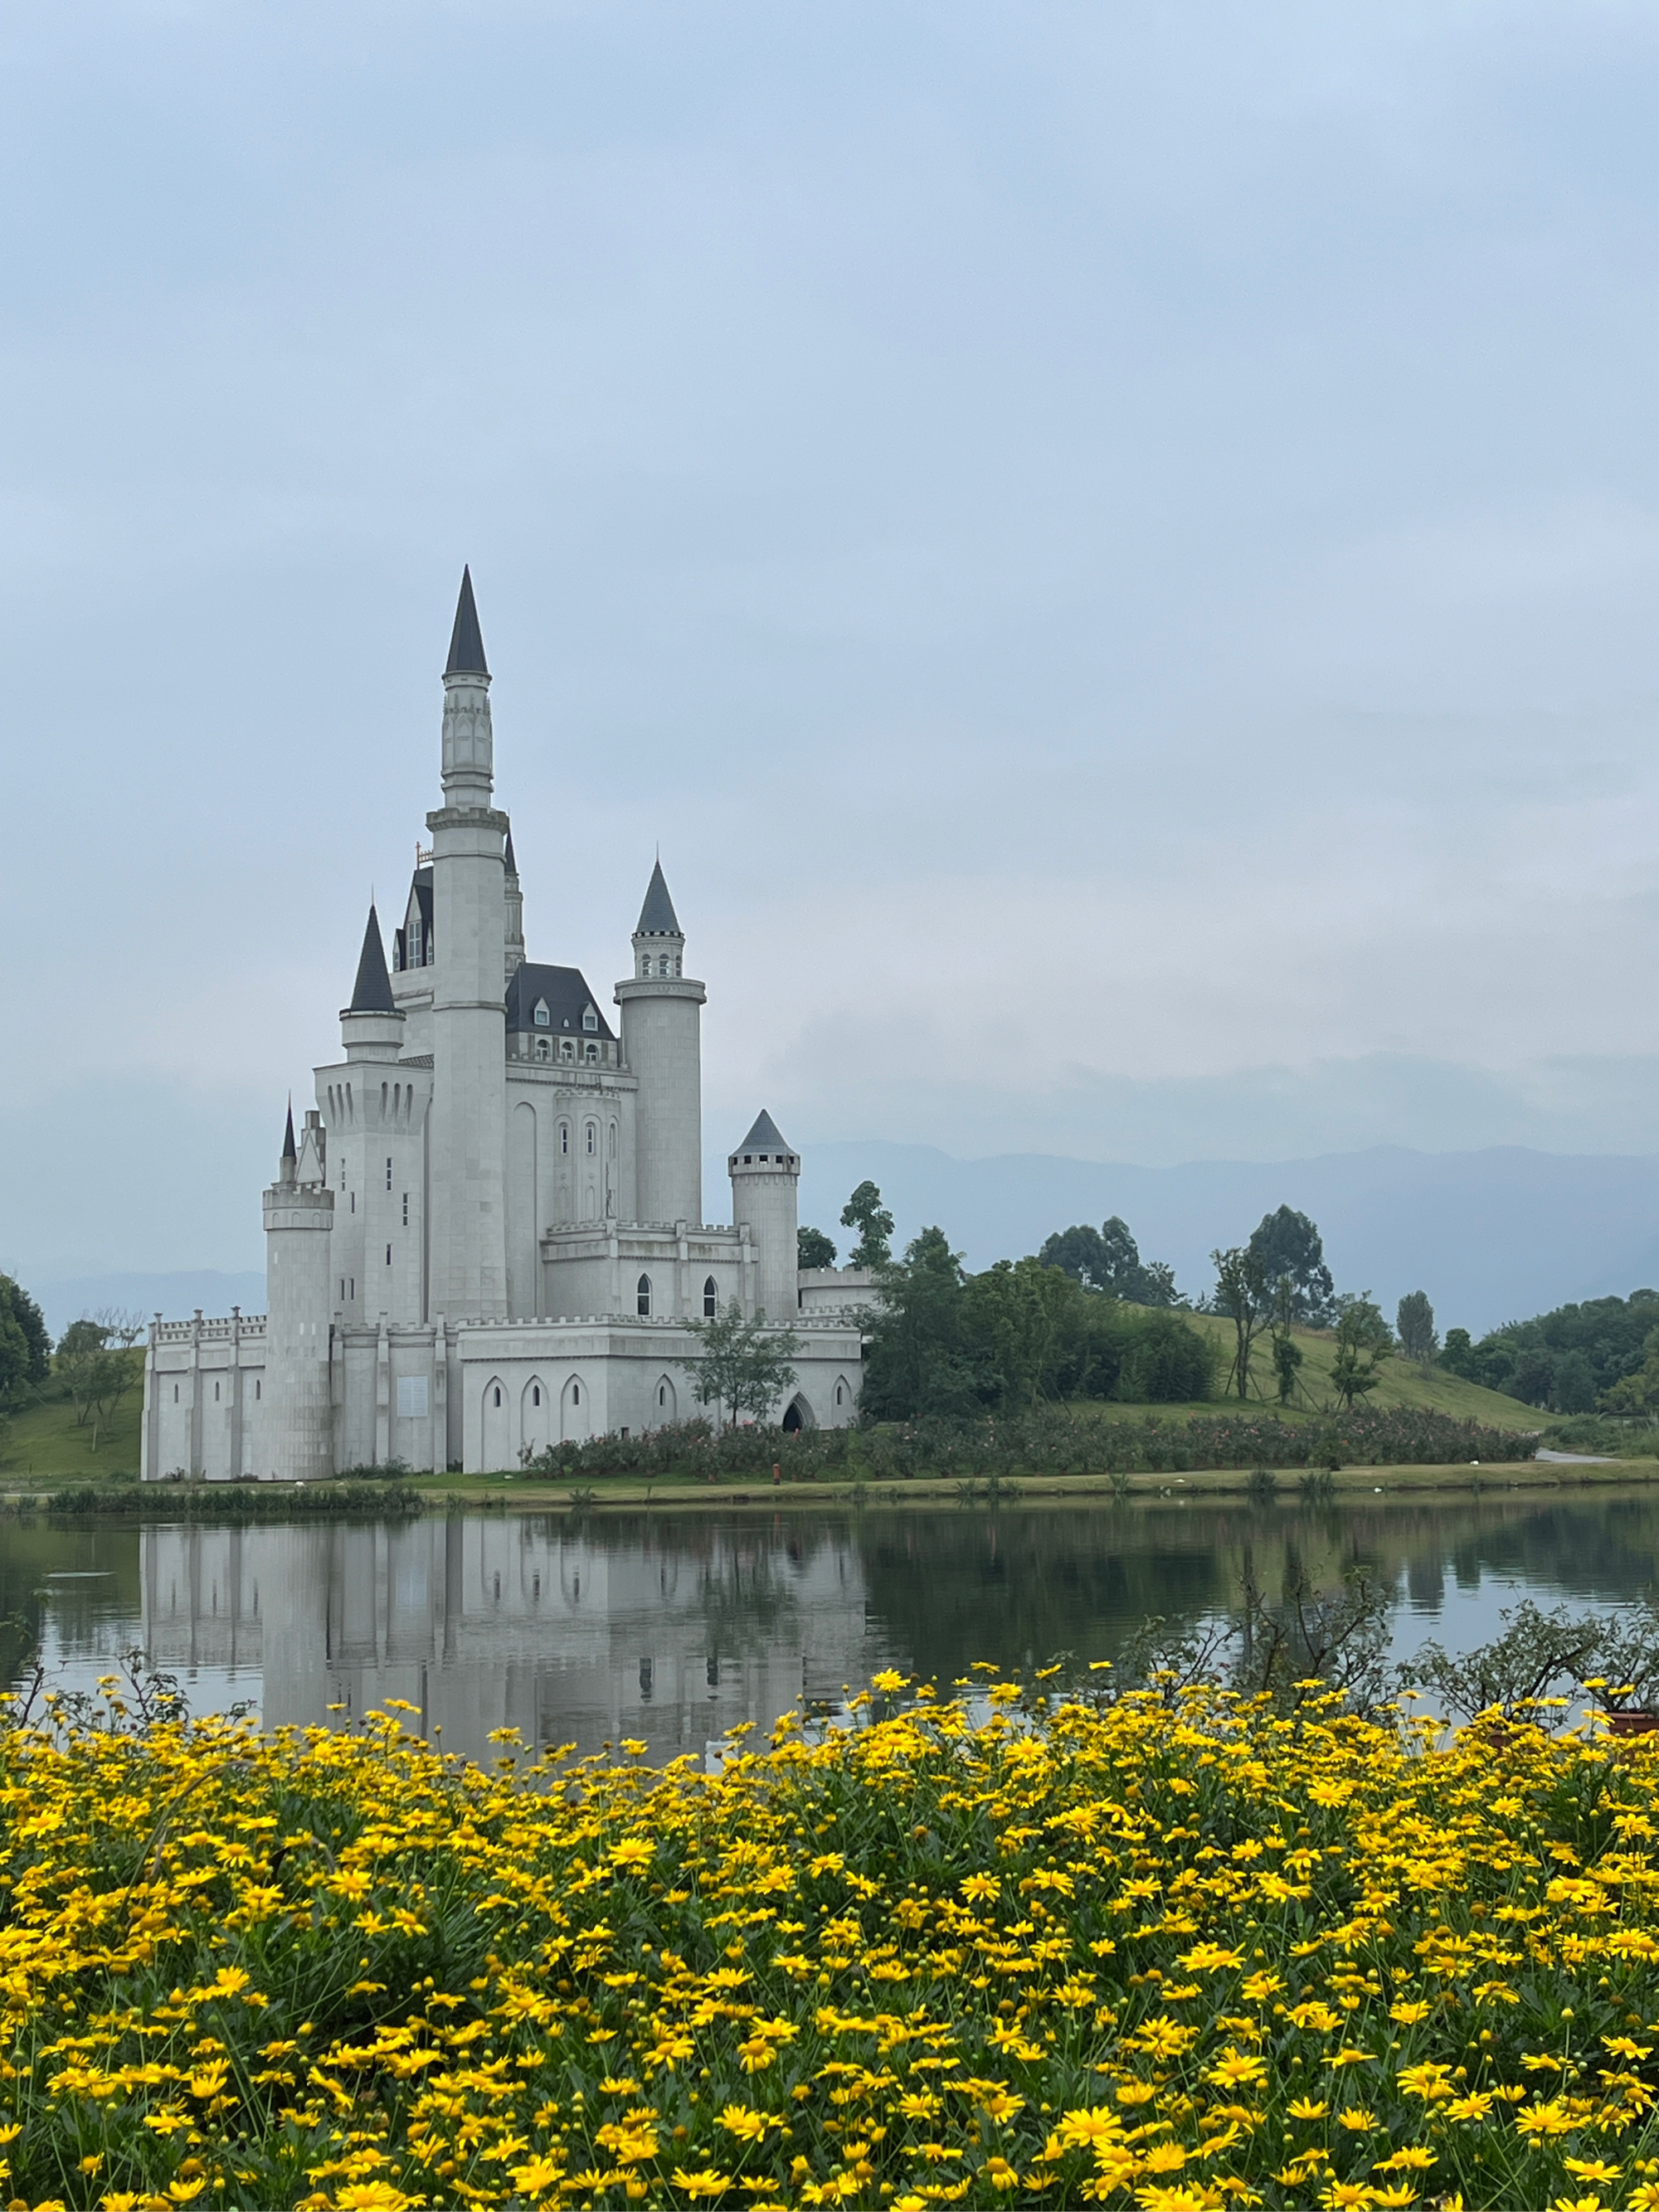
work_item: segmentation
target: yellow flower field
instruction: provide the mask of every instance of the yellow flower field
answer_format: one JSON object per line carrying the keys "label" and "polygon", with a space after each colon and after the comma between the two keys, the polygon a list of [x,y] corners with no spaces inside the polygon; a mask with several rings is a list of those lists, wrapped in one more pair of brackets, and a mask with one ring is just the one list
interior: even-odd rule
{"label": "yellow flower field", "polygon": [[495,1776],[441,1761],[386,1714],[360,1733],[257,1734],[234,1723],[0,1734],[1,2203],[154,2212],[191,2204],[368,2212],[466,2205],[1118,2206],[1156,2212],[1242,2206],[1659,2207],[1659,1739],[1557,1741],[1532,1728],[1479,1729],[1435,1751],[1429,1734],[1316,1711],[1291,1721],[1216,1692],[1053,1704],[1034,1729],[1015,1685],[996,1686],[992,1725],[881,1677],[869,1726],[807,1748],[791,1727],[717,1776],[511,1753]]}

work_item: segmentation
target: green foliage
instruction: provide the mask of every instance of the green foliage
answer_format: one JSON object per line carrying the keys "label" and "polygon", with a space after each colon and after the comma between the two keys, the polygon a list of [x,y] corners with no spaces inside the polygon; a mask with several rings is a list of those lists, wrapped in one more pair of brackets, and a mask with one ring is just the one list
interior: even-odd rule
{"label": "green foliage", "polygon": [[1147,1307],[1170,1307],[1180,1303],[1172,1269],[1166,1262],[1142,1262],[1136,1241],[1121,1217],[1112,1216],[1098,1230],[1081,1224],[1049,1235],[1037,1255],[1044,1265],[1060,1269],[1088,1290],[1103,1292]]}
{"label": "green foliage", "polygon": [[798,1267],[803,1269],[823,1269],[835,1267],[837,1257],[837,1247],[826,1233],[814,1227],[802,1226],[798,1229]]}
{"label": "green foliage", "polygon": [[1269,1322],[1278,1401],[1283,1407],[1291,1404],[1306,1355],[1294,1340],[1295,1286],[1289,1276],[1280,1276],[1273,1285]]}
{"label": "green foliage", "polygon": [[[1494,1709],[1510,1716],[1521,1713],[1565,1683],[1580,1684],[1594,1670],[1604,1648],[1609,1624],[1596,1615],[1571,1616],[1562,1607],[1546,1613],[1529,1599],[1500,1613],[1504,1632],[1490,1643],[1464,1655],[1450,1656],[1437,1641],[1425,1643],[1402,1674],[1408,1680],[1435,1692],[1450,1711],[1468,1718]],[[1651,1654],[1645,1663],[1651,1672]]]}
{"label": "green foliage", "polygon": [[50,1370],[50,1338],[39,1305],[14,1279],[0,1273],[0,1414],[18,1408],[46,1382]]}
{"label": "green foliage", "polygon": [[1625,1298],[1611,1297],[1567,1304],[1528,1320],[1507,1323],[1475,1342],[1464,1328],[1448,1330],[1440,1364],[1451,1372],[1536,1407],[1566,1412],[1588,1411],[1598,1405],[1609,1411],[1632,1413],[1659,1411],[1659,1364],[1654,1340],[1659,1328],[1659,1291],[1639,1287]]}
{"label": "green foliage", "polygon": [[1236,1349],[1224,1388],[1243,1400],[1249,1395],[1251,1354],[1255,1339],[1269,1309],[1271,1279],[1258,1253],[1249,1247],[1214,1250],[1210,1256],[1218,1273],[1213,1309],[1233,1322]]}
{"label": "green foliage", "polygon": [[111,1311],[81,1317],[70,1324],[59,1341],[54,1370],[68,1393],[78,1426],[94,1425],[94,1449],[99,1431],[105,1429],[135,1376],[134,1363],[125,1356],[143,1330],[142,1318]]}
{"label": "green foliage", "polygon": [[1283,1204],[1276,1212],[1264,1216],[1245,1248],[1266,1283],[1273,1284],[1283,1278],[1291,1281],[1294,1319],[1306,1326],[1327,1326],[1334,1315],[1334,1287],[1330,1273],[1324,1262],[1321,1237],[1316,1224],[1305,1215]]}
{"label": "green foliage", "polygon": [[882,1206],[880,1189],[867,1178],[856,1188],[842,1212],[841,1225],[859,1230],[859,1238],[848,1255],[848,1264],[856,1267],[878,1268],[887,1265],[891,1260],[890,1241],[894,1228],[893,1215]]}
{"label": "green foliage", "polygon": [[768,1323],[763,1313],[746,1322],[734,1297],[722,1315],[685,1322],[700,1344],[699,1353],[676,1362],[690,1375],[694,1396],[700,1404],[714,1406],[717,1414],[728,1408],[733,1423],[746,1414],[758,1420],[794,1385],[795,1371],[793,1363],[803,1346],[793,1329],[780,1329]]}
{"label": "green foliage", "polygon": [[1345,1407],[1352,1407],[1356,1399],[1370,1393],[1380,1382],[1384,1362],[1394,1349],[1394,1337],[1380,1309],[1367,1293],[1346,1296],[1338,1302],[1340,1310],[1337,1330],[1337,1350],[1332,1370],[1332,1381]]}
{"label": "green foliage", "polygon": [[881,1298],[867,1341],[861,1408],[876,1419],[964,1417],[986,1408],[1030,1408],[1045,1401],[1083,1397],[1169,1403],[1210,1395],[1217,1358],[1208,1339],[1169,1310],[1146,1310],[1085,1290],[1077,1278],[1035,1257],[1003,1262],[968,1277],[941,1231],[929,1227],[881,1275]]}
{"label": "green foliage", "polygon": [[1433,1310],[1425,1292],[1419,1290],[1404,1295],[1398,1303],[1396,1325],[1401,1348],[1406,1357],[1425,1367],[1433,1361],[1439,1348]]}
{"label": "green foliage", "polygon": [[1270,1416],[1219,1410],[1181,1419],[1158,1415],[1108,1419],[1047,1404],[1032,1412],[926,1417],[875,1428],[786,1431],[746,1423],[717,1432],[708,1420],[695,1419],[627,1437],[611,1435],[551,1445],[529,1472],[569,1481],[601,1474],[629,1474],[682,1480],[769,1475],[775,1463],[787,1482],[854,1477],[882,1483],[929,1476],[988,1480],[993,1475],[1171,1474],[1208,1468],[1320,1469],[1352,1465],[1437,1465],[1522,1462],[1532,1457],[1537,1438],[1419,1407],[1367,1408],[1293,1424]]}
{"label": "green foliage", "polygon": [[334,1516],[376,1518],[422,1510],[423,1494],[401,1481],[337,1479],[309,1483],[185,1480],[142,1484],[131,1479],[63,1486],[48,1498],[48,1510],[54,1514],[80,1516],[119,1516],[166,1520],[192,1519],[216,1522],[247,1520],[289,1521],[294,1518]]}

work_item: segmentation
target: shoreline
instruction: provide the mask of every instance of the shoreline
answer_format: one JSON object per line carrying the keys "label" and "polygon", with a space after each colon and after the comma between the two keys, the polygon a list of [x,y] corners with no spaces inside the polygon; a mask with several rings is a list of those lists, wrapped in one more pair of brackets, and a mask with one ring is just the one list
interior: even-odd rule
{"label": "shoreline", "polygon": [[[1236,1499],[1267,1507],[1322,1505],[1375,1496],[1466,1496],[1495,1492],[1643,1492],[1659,1476],[1659,1458],[1596,1463],[1498,1462],[1487,1464],[1356,1466],[1332,1471],[1328,1486],[1304,1494],[1305,1468],[1269,1469],[1275,1488],[1265,1494],[1256,1468],[1189,1469],[1180,1474],[1137,1473],[1114,1480],[1103,1474],[976,1478],[951,1474],[889,1480],[790,1481],[775,1485],[764,1476],[695,1482],[625,1475],[580,1483],[520,1475],[405,1477],[387,1480],[385,1508],[379,1513],[370,1481],[356,1484],[352,1497],[323,1504],[313,1485],[292,1517],[369,1518],[474,1509],[593,1516],[616,1511],[810,1510],[900,1511],[949,1505],[966,1511],[1001,1506],[1131,1504],[1193,1498]],[[98,1483],[78,1486],[87,1503],[56,1511],[64,1518],[283,1520],[289,1486]],[[0,1491],[0,1513],[53,1513],[53,1492]]]}

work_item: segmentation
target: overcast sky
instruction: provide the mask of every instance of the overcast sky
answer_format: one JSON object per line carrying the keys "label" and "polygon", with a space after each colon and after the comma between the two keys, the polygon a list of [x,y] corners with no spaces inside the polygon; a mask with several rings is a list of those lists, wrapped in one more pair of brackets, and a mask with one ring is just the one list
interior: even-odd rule
{"label": "overcast sky", "polygon": [[495,683],[499,801],[513,813],[532,957],[578,963],[609,1000],[659,842],[707,1008],[705,1127],[717,1147],[767,1104],[796,1144],[872,1137],[1139,1161],[1290,1157],[1370,1143],[1659,1150],[1659,16],[1650,6],[938,4],[55,4],[0,6],[0,487],[5,841],[0,871],[0,1260],[33,1268],[254,1265],[285,1094],[334,1054],[371,885],[390,921],[436,789],[439,679],[461,562],[471,561]]}

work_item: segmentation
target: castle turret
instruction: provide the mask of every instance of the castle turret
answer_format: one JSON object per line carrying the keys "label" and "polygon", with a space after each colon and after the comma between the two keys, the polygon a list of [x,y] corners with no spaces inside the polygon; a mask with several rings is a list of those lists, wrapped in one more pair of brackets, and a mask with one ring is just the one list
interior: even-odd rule
{"label": "castle turret", "polygon": [[728,1158],[735,1226],[748,1225],[757,1252],[756,1304],[769,1321],[788,1326],[798,1309],[798,1194],[800,1159],[780,1133],[769,1113],[763,1109],[741,1146]]}
{"label": "castle turret", "polygon": [[635,975],[616,986],[615,998],[622,1011],[623,1057],[638,1083],[636,1113],[636,1218],[641,1222],[702,1224],[700,1010],[706,999],[704,985],[683,974],[684,942],[659,860],[653,869],[633,940]]}
{"label": "castle turret", "polygon": [[510,828],[506,835],[504,864],[506,918],[505,922],[506,943],[505,980],[510,982],[513,974],[525,962],[526,951],[523,926],[523,900]]}
{"label": "castle turret", "polygon": [[267,1310],[263,1416],[258,1434],[260,1471],[268,1480],[310,1480],[331,1474],[334,1464],[330,1362],[330,1267],[334,1199],[326,1184],[325,1136],[317,1111],[307,1113],[302,1145],[296,1148],[290,1106],[277,1179],[264,1194],[267,1260]]}
{"label": "castle turret", "polygon": [[505,1047],[506,908],[503,844],[507,818],[493,807],[493,738],[489,696],[490,683],[469,574],[464,572],[447,668],[442,737],[443,806],[426,817],[431,836],[434,939],[429,1310],[455,1316],[502,1317],[506,1314],[505,1155],[506,1102]]}
{"label": "castle turret", "polygon": [[340,1012],[343,1063],[316,1070],[317,1093],[330,1134],[331,1185],[335,1199],[331,1310],[348,1322],[422,1319],[422,1145],[432,1078],[428,1069],[401,1065],[407,1017],[394,1001],[376,909],[371,903],[350,1003]]}

